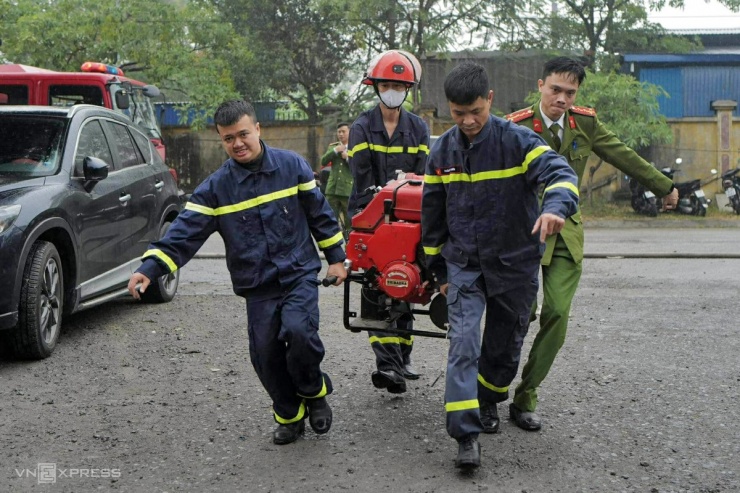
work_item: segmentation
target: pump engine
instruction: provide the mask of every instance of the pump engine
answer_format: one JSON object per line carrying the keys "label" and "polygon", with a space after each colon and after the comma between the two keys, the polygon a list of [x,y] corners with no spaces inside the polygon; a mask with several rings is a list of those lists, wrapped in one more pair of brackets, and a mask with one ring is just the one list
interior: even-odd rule
{"label": "pump engine", "polygon": [[[436,326],[445,330],[447,322],[447,310],[445,297],[436,295],[426,266],[421,240],[421,204],[423,188],[423,176],[406,173],[379,189],[366,207],[352,218],[352,227],[346,249],[348,277],[345,282],[344,303],[344,324],[346,328],[355,332],[367,330],[435,337],[445,337],[445,333],[415,330],[398,329],[393,322],[406,313],[429,315]],[[351,283],[361,283],[361,313],[358,321],[357,313],[350,310]],[[428,309],[413,309],[413,305],[430,305]]]}

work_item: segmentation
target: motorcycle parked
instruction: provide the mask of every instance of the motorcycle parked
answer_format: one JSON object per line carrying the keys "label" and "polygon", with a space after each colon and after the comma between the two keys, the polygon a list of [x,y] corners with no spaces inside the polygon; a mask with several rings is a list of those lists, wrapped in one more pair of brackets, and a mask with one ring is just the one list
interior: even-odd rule
{"label": "motorcycle parked", "polygon": [[727,206],[732,208],[735,214],[740,215],[740,168],[734,168],[736,169],[731,169],[722,174],[722,184],[725,194],[728,199],[728,203]]}
{"label": "motorcycle parked", "polygon": [[658,203],[659,199],[649,190],[648,190],[638,181],[634,177],[630,177],[629,182],[631,193],[631,203],[633,210],[639,214],[646,215],[650,217],[656,217],[658,213]]}
{"label": "motorcycle parked", "polygon": [[[678,183],[674,181],[674,185],[678,191],[679,195],[678,203],[675,211],[684,214],[701,216],[705,216],[707,212],[709,202],[706,197],[704,192],[701,188],[701,179],[696,179],[688,182]],[[677,168],[665,167],[660,170],[664,175],[673,180],[675,173],[679,172]],[[675,164],[680,165],[682,161],[679,157]],[[662,201],[661,199],[659,205],[662,210]]]}

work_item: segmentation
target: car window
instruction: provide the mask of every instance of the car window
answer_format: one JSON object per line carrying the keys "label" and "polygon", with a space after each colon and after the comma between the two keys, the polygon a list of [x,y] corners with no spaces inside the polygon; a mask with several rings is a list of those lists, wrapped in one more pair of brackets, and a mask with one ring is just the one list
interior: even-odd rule
{"label": "car window", "polygon": [[122,168],[130,167],[145,163],[143,156],[133,141],[126,126],[112,121],[107,121],[106,124],[112,133],[120,160]]}
{"label": "car window", "polygon": [[87,122],[82,128],[75,156],[75,176],[84,176],[83,163],[84,158],[90,156],[99,158],[109,164],[112,171],[114,163],[112,156],[107,140],[98,119]]}
{"label": "car window", "polygon": [[103,99],[103,94],[101,88],[91,85],[78,85],[63,84],[59,85],[51,85],[49,88],[49,104],[53,106],[60,106],[64,107],[79,104],[91,104],[100,106],[104,106]]}
{"label": "car window", "polygon": [[140,132],[134,129],[131,129],[131,133],[138,148],[147,163],[152,163],[152,149],[151,142],[147,136]]}
{"label": "car window", "polygon": [[17,105],[25,105],[29,104],[29,93],[27,85],[15,84],[0,84],[0,104]]}
{"label": "car window", "polygon": [[64,120],[59,118],[50,118],[28,115],[4,115],[0,122],[0,174],[12,174],[24,176],[47,176],[55,173],[58,166],[65,125]]}

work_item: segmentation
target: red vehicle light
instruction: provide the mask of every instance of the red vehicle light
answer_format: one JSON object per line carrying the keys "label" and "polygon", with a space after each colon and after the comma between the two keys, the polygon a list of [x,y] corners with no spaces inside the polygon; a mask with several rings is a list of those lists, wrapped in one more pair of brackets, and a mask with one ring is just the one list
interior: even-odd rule
{"label": "red vehicle light", "polygon": [[178,183],[178,178],[177,171],[173,168],[169,168],[169,171],[170,173],[173,177],[176,183]]}
{"label": "red vehicle light", "polygon": [[112,65],[109,65],[97,62],[84,62],[81,67],[81,72],[96,72],[105,73],[122,76],[124,75],[123,71],[119,68]]}

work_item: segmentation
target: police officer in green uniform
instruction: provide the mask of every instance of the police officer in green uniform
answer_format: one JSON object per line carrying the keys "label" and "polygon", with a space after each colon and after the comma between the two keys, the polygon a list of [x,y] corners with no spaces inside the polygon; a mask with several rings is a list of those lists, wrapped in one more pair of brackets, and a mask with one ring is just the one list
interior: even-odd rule
{"label": "police officer in green uniform", "polygon": [[[587,74],[579,61],[566,57],[558,57],[545,64],[542,78],[537,82],[542,99],[531,107],[506,115],[508,119],[536,131],[555,150],[565,157],[576,172],[580,184],[588,158],[592,152],[626,174],[635,178],[663,200],[665,209],[674,209],[678,199],[678,192],[671,181],[623,143],[597,119],[595,109],[573,106],[578,89]],[[584,234],[580,211],[569,218],[559,234],[548,237],[545,254],[542,259],[543,301],[540,317],[540,328],[533,343],[512,403],[509,408],[511,419],[522,429],[533,431],[541,429],[541,420],[535,412],[537,404],[537,389],[544,379],[565,339],[570,309],[581,275],[583,254]],[[487,429],[497,428],[497,423],[488,423]],[[532,311],[532,319],[536,310],[536,301]]]}
{"label": "police officer in green uniform", "polygon": [[324,192],[330,205],[333,210],[342,229],[346,240],[348,236],[351,224],[347,218],[348,200],[352,190],[353,180],[351,172],[349,168],[348,159],[349,123],[342,122],[337,125],[337,137],[340,141],[330,144],[326,153],[322,156],[320,164],[322,168],[329,167],[330,171]]}

